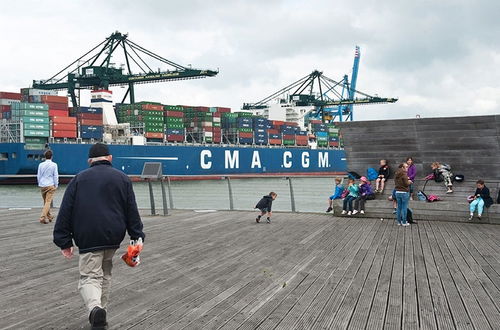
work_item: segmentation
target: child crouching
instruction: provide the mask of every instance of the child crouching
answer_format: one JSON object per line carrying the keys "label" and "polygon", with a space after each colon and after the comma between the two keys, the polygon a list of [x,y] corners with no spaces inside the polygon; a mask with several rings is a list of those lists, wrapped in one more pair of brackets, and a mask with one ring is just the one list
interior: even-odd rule
{"label": "child crouching", "polygon": [[275,192],[270,192],[269,195],[263,196],[263,198],[256,204],[255,208],[258,208],[261,212],[261,214],[257,216],[256,221],[258,224],[260,221],[261,217],[265,215],[267,212],[267,223],[271,224],[272,208],[272,202],[276,199],[277,195]]}

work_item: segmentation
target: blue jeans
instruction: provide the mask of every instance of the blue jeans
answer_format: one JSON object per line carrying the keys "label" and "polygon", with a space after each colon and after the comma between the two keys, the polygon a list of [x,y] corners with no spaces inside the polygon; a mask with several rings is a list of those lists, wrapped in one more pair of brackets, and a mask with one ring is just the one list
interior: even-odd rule
{"label": "blue jeans", "polygon": [[478,215],[482,215],[484,207],[484,202],[482,198],[480,197],[478,197],[470,203],[470,213],[473,214],[477,205],[477,209]]}
{"label": "blue jeans", "polygon": [[400,192],[398,191],[394,194],[396,195],[397,205],[397,210],[396,214],[397,216],[397,220],[399,224],[406,224],[407,222],[407,212],[409,201],[409,196],[410,196],[409,192]]}
{"label": "blue jeans", "polygon": [[348,211],[353,211],[353,201],[357,198],[350,195],[349,195],[345,197],[343,201],[343,210]]}

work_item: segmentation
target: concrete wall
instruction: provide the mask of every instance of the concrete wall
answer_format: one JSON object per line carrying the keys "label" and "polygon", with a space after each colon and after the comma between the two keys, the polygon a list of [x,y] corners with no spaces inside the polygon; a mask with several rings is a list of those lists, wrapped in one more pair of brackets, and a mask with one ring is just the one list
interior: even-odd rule
{"label": "concrete wall", "polygon": [[430,165],[433,161],[451,164],[454,174],[464,174],[467,180],[475,180],[479,178],[500,179],[500,115],[489,116],[432,118],[350,122],[340,123],[341,133],[344,139],[348,165],[348,169],[366,175],[366,169],[370,167],[379,168],[378,161],[383,158],[389,159],[392,170],[409,156],[413,157],[417,167],[417,178],[421,178],[431,172]]}

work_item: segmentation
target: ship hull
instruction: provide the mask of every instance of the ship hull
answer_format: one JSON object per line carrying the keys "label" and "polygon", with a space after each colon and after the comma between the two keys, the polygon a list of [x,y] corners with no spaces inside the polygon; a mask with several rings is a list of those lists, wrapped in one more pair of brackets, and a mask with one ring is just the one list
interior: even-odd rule
{"label": "ship hull", "polygon": [[[113,156],[113,166],[132,176],[140,176],[145,162],[158,162],[162,164],[162,171],[164,175],[173,176],[195,176],[200,177],[209,176],[242,175],[323,175],[342,173],[346,172],[345,150],[323,149],[312,150],[305,148],[265,148],[224,146],[151,146],[109,145],[110,151]],[[23,143],[0,143],[0,152],[2,156],[0,163],[0,175],[32,175],[36,173],[38,165],[43,159],[43,150],[25,150]],[[73,175],[88,167],[87,157],[90,144],[51,144],[50,147],[54,153],[54,161],[58,164],[60,175]]]}

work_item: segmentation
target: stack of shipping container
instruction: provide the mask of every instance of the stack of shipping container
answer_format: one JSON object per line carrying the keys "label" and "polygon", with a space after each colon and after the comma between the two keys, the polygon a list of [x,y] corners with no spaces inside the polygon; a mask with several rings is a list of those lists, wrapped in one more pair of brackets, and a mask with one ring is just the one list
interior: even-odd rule
{"label": "stack of shipping container", "polygon": [[95,139],[99,140],[103,138],[104,131],[103,124],[103,109],[99,107],[79,107],[76,112],[76,117],[78,124],[80,128],[80,137],[83,139]]}
{"label": "stack of shipping container", "polygon": [[25,149],[44,149],[45,145],[48,141],[48,138],[50,134],[48,109],[48,105],[39,103],[31,103],[21,102],[19,103],[12,103],[11,108],[11,113],[12,119],[16,121],[18,120],[23,122],[21,133],[26,144]]}
{"label": "stack of shipping container", "polygon": [[181,106],[166,105],[163,107],[164,111],[165,137],[167,142],[185,142],[184,112],[184,108]]}
{"label": "stack of shipping container", "polygon": [[11,105],[14,103],[20,103],[21,101],[21,94],[19,93],[5,92],[0,92],[0,119],[11,119]]}

